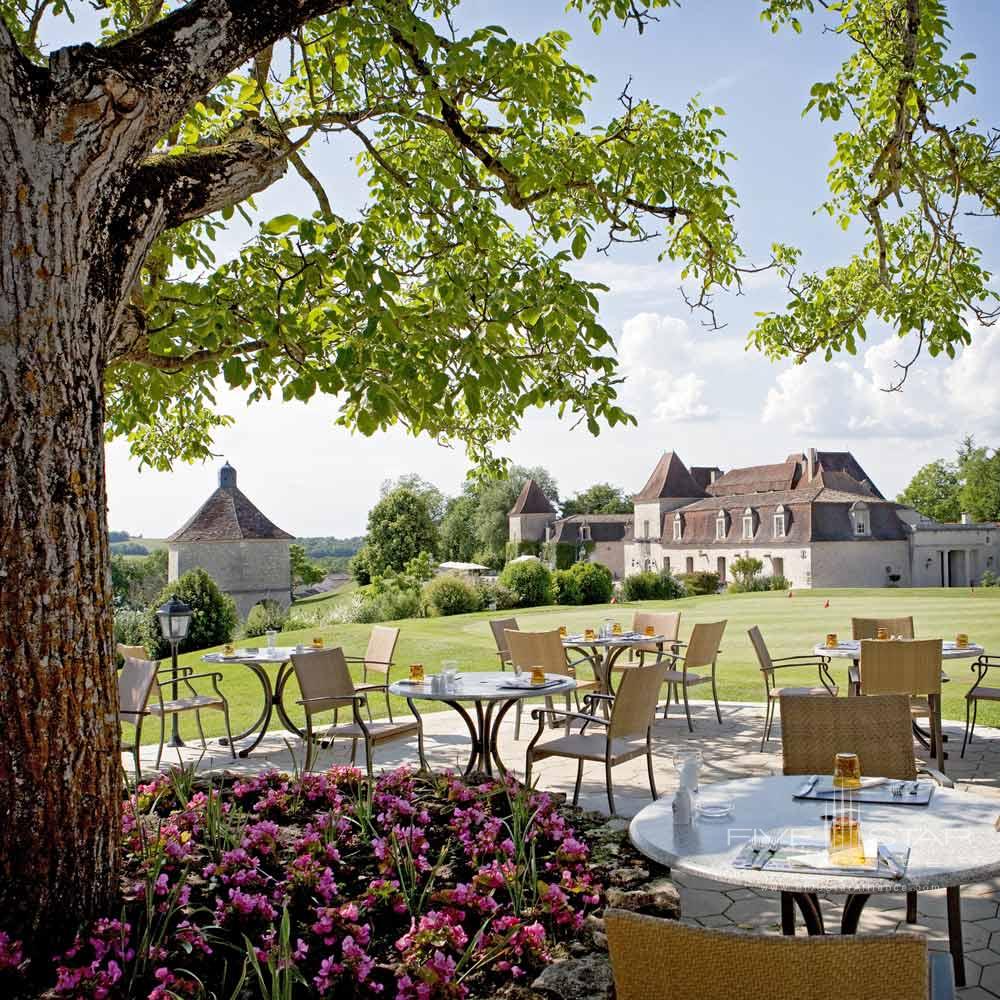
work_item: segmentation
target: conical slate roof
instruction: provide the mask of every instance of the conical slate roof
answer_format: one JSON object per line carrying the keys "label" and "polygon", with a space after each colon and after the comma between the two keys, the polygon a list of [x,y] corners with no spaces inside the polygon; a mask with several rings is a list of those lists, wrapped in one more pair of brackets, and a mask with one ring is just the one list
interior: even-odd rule
{"label": "conical slate roof", "polygon": [[219,472],[219,486],[185,524],[166,539],[172,542],[208,542],[270,539],[275,540],[290,540],[295,537],[279,528],[264,515],[236,486],[236,472],[227,462]]}
{"label": "conical slate roof", "polygon": [[638,502],[649,501],[665,498],[700,498],[705,496],[705,491],[693,478],[679,456],[672,452],[665,452],[660,459],[642,490],[632,498]]}
{"label": "conical slate roof", "polygon": [[555,512],[550,502],[534,479],[527,479],[514,505],[508,515],[533,514],[554,514]]}

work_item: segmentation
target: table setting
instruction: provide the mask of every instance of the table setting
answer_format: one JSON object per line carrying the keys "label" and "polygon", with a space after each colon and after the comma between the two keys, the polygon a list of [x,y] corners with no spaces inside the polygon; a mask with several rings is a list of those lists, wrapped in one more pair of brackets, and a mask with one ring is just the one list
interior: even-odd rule
{"label": "table setting", "polygon": [[686,644],[676,639],[657,634],[652,626],[647,626],[643,633],[624,629],[619,622],[607,620],[598,628],[585,628],[583,632],[570,634],[564,625],[559,627],[560,636],[565,649],[578,649],[592,663],[595,675],[600,683],[602,692],[614,694],[611,683],[612,670],[621,654],[627,650],[656,645],[658,655],[662,655],[664,646],[679,647]]}

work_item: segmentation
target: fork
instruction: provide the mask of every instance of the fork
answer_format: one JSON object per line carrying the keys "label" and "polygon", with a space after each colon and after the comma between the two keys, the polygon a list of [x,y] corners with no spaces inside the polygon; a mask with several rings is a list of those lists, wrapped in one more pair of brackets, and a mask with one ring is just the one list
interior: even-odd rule
{"label": "fork", "polygon": [[[751,864],[751,870],[761,870],[774,855],[778,850],[780,846],[781,835],[780,834],[761,839],[761,846],[757,848],[757,852]],[[762,842],[766,839],[766,843]]]}
{"label": "fork", "polygon": [[892,784],[890,791],[893,798],[898,798],[902,797],[905,783],[903,782],[897,782]]}

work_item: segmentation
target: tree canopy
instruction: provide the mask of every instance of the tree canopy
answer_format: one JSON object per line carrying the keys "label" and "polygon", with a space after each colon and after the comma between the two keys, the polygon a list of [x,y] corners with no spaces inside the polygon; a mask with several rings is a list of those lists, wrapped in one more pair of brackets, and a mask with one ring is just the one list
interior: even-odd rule
{"label": "tree canopy", "polygon": [[575,514],[623,514],[632,512],[633,506],[631,499],[621,488],[608,483],[598,483],[575,494],[573,498],[566,500],[563,505],[563,516],[569,516]]}
{"label": "tree canopy", "polygon": [[935,520],[946,522],[958,521],[961,511],[961,503],[960,499],[961,483],[955,463],[942,460],[935,460],[919,469],[907,486],[898,496],[898,501]]}
{"label": "tree canopy", "polygon": [[987,522],[1000,520],[1000,450],[977,445],[972,436],[967,436],[960,445],[954,460],[938,460],[921,467],[897,500],[938,521],[956,522],[964,512],[974,521]]}
{"label": "tree canopy", "polygon": [[434,556],[437,550],[437,530],[431,518],[425,497],[401,486],[384,496],[369,512],[367,537],[363,550],[367,572],[372,577],[391,571],[401,572],[411,560],[424,553]]}

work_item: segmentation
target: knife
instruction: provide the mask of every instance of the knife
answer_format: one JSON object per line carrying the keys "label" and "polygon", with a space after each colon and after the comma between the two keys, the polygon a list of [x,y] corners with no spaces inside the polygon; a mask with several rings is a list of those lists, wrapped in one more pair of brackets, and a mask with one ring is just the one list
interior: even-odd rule
{"label": "knife", "polygon": [[878,858],[885,863],[893,877],[898,879],[904,877],[904,869],[889,849],[880,843],[877,849]]}
{"label": "knife", "polygon": [[818,781],[818,775],[813,775],[801,786],[795,794],[795,797],[803,797],[808,796]]}

